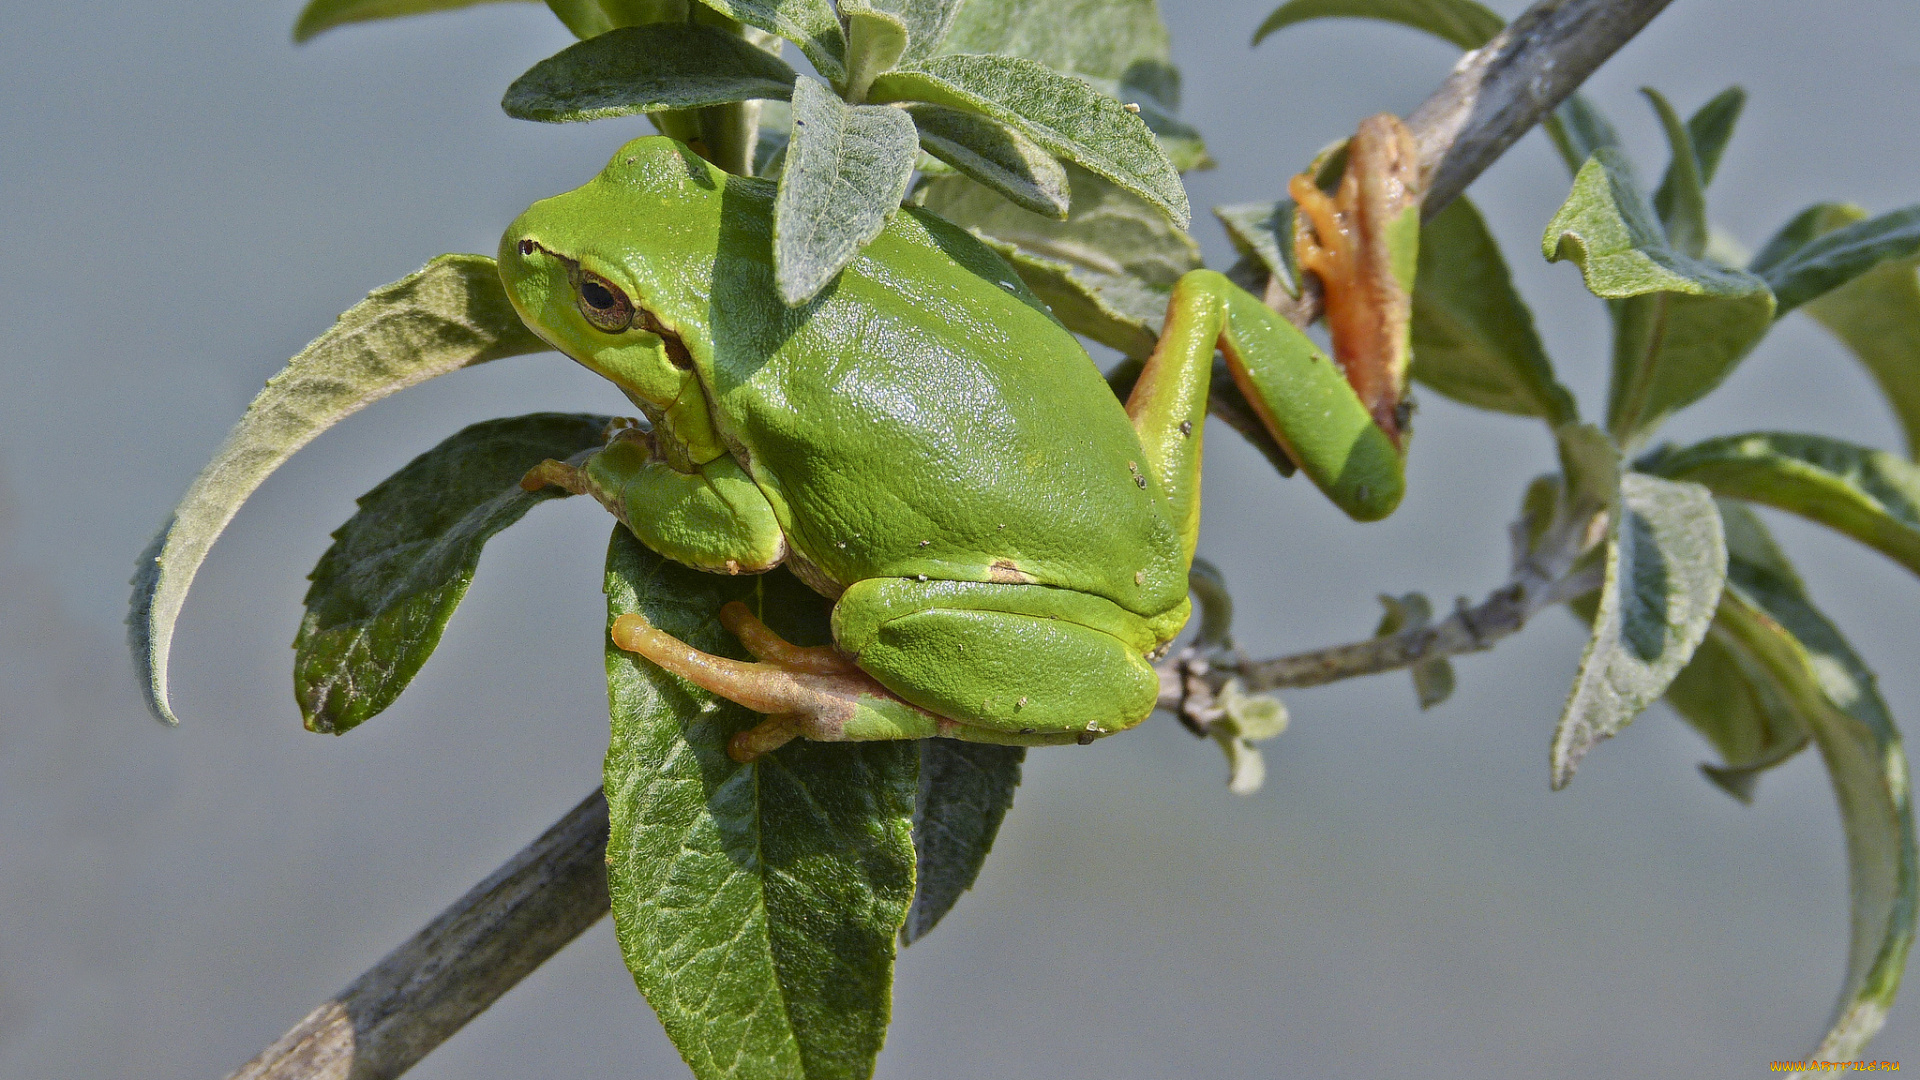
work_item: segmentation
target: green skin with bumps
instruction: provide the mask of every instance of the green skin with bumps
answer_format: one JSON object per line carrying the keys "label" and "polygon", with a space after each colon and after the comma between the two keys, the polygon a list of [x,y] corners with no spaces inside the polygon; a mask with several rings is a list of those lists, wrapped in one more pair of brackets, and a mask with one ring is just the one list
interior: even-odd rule
{"label": "green skin with bumps", "polygon": [[[1178,281],[1162,341],[1124,407],[1076,340],[995,253],[957,226],[910,206],[810,303],[787,308],[773,288],[773,185],[726,174],[667,137],[630,142],[592,183],[529,208],[504,234],[498,263],[509,294],[525,322],[552,345],[619,386],[651,421],[652,431],[625,433],[571,474],[567,485],[594,494],[648,546],[677,562],[713,572],[756,573],[783,563],[835,604],[831,623],[838,654],[859,668],[847,706],[798,724],[786,737],[841,739],[952,737],[1013,745],[1080,741],[1132,727],[1153,711],[1159,683],[1150,663],[1189,618],[1187,576],[1197,534],[1201,434],[1214,351],[1221,348],[1250,402],[1309,476],[1353,517],[1378,519],[1401,495],[1401,457],[1331,362],[1295,329],[1218,274],[1197,270]],[[719,687],[719,692],[770,713],[786,710]]]}

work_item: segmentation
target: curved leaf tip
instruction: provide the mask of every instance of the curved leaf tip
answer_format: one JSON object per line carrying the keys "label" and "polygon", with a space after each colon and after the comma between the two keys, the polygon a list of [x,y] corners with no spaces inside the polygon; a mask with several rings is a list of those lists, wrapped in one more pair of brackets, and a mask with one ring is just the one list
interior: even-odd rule
{"label": "curved leaf tip", "polygon": [[195,574],[216,539],[249,496],[284,461],[322,431],[374,401],[442,373],[505,356],[544,351],[549,347],[524,326],[508,299],[493,260],[481,255],[445,255],[432,260],[420,271],[370,294],[270,379],[191,486],[141,558],[132,585],[129,641],[149,708],[163,723],[178,723],[168,701],[167,667],[173,629]]}

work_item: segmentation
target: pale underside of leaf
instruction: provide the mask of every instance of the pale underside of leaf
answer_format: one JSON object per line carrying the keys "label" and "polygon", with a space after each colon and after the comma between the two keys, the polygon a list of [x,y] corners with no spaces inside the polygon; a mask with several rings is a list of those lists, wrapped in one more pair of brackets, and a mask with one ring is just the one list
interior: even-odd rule
{"label": "pale underside of leaf", "polygon": [[295,43],[302,43],[324,32],[347,24],[458,9],[498,0],[311,0],[298,17],[293,34]]}
{"label": "pale underside of leaf", "polygon": [[[634,979],[698,1080],[864,1080],[871,1075],[889,1018],[895,943],[914,891],[913,813],[919,752],[913,742],[819,743],[799,740],[746,766],[726,757],[727,738],[764,717],[721,700],[609,644],[606,658],[613,727],[604,780],[610,814],[609,881],[617,936]],[[741,600],[777,632],[802,645],[826,643],[828,603],[782,570],[745,578],[705,574],[663,560],[617,526],[608,556],[609,619],[633,611],[694,647],[742,659],[746,654],[715,618],[724,601]]]}
{"label": "pale underside of leaf", "polygon": [[1703,488],[1630,472],[1623,475],[1607,541],[1606,570],[1593,631],[1551,746],[1551,780],[1556,789],[1565,785],[1590,747],[1618,732],[1663,694],[1705,636],[1725,581],[1727,554],[1719,515],[1711,495]]}
{"label": "pale underside of leaf", "polygon": [[919,145],[913,120],[902,110],[884,106],[849,106],[825,86],[805,78],[795,87],[791,136],[776,199],[774,238],[776,281],[783,300],[791,306],[804,302],[815,294],[880,233],[906,193]]}
{"label": "pale underside of leaf", "polygon": [[1083,167],[1160,208],[1183,230],[1189,219],[1187,196],[1176,169],[1143,121],[1112,98],[1079,81],[1058,74],[1037,63],[1016,57],[947,55],[930,58],[913,67],[890,72],[876,79],[869,97],[875,101],[924,101],[981,114],[1014,127],[1048,152]]}
{"label": "pale underside of leaf", "polygon": [[1015,130],[977,114],[920,103],[907,108],[916,125],[921,146],[932,155],[993,190],[1022,209],[1053,219],[1065,219],[1070,209],[1070,185],[1065,170],[1053,156]]}
{"label": "pale underside of leaf", "polygon": [[847,74],[845,63],[847,43],[839,17],[830,0],[699,0],[703,4],[739,22],[794,43],[822,77],[835,84],[843,81]]}
{"label": "pale underside of leaf", "polygon": [[920,740],[920,780],[913,825],[917,864],[915,897],[899,936],[905,945],[926,936],[975,882],[1020,781],[1025,748],[935,738]]}
{"label": "pale underside of leaf", "polygon": [[1850,943],[1846,977],[1828,1031],[1807,1057],[1827,1061],[1853,1061],[1882,1026],[1900,981],[1915,932],[1916,860],[1909,769],[1897,731],[1869,673],[1831,624],[1791,585],[1737,561],[1732,565],[1721,617],[1722,624],[1770,674],[1782,695],[1793,704],[1823,755],[1838,802],[1848,850],[1850,906]]}
{"label": "pale underside of leaf", "polygon": [[960,0],[877,0],[871,6],[896,16],[903,24],[907,32],[907,44],[903,59],[911,61],[933,54],[947,36],[962,5]]}
{"label": "pale underside of leaf", "polygon": [[189,489],[137,565],[129,624],[131,645],[150,709],[164,722],[177,723],[168,701],[167,660],[174,626],[194,576],[216,538],[253,491],[282,463],[319,433],[367,405],[397,391],[457,369],[503,357],[545,351],[550,347],[526,329],[508,300],[492,259],[476,255],[447,255],[435,259],[417,273],[370,294],[268,382]]}
{"label": "pale underside of leaf", "polygon": [[510,86],[502,101],[503,110],[516,118],[548,122],[576,122],[633,114],[689,109],[754,99],[783,99],[791,96],[795,73],[785,62],[739,37],[713,27],[682,23],[658,23],[621,28],[573,45],[533,66]]}
{"label": "pale underside of leaf", "polygon": [[1722,437],[1657,456],[1655,469],[1660,475],[1703,484],[1718,494],[1757,502],[1797,514],[1857,539],[1920,575],[1920,466],[1894,454],[1814,434],[1755,433]]}
{"label": "pale underside of leaf", "polygon": [[526,492],[519,482],[528,471],[548,458],[564,461],[602,445],[613,419],[607,416],[541,413],[474,424],[432,448],[358,500],[359,511],[334,534],[334,543],[320,559],[304,602],[306,610],[295,644],[295,692],[309,730],[342,735],[394,702],[434,650],[449,619],[468,590],[485,543],[537,504],[567,494],[554,486]]}

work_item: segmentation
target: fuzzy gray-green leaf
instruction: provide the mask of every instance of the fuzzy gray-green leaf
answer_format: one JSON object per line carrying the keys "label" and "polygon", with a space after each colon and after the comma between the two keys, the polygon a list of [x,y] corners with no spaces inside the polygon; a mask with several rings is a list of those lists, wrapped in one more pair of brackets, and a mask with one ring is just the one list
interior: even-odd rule
{"label": "fuzzy gray-green leaf", "polygon": [[[1385,610],[1375,632],[1375,637],[1383,637],[1429,626],[1432,616],[1431,603],[1425,595],[1416,592],[1397,597],[1382,593],[1379,598]],[[1455,689],[1455,673],[1447,656],[1435,656],[1411,665],[1410,671],[1419,707],[1424,710],[1444,702]]]}
{"label": "fuzzy gray-green leaf", "polygon": [[1066,219],[1070,208],[1070,185],[1064,167],[1051,155],[1016,130],[977,114],[928,104],[914,104],[907,110],[914,120],[922,149],[1025,210],[1053,219]]}
{"label": "fuzzy gray-green leaf", "polygon": [[[1669,687],[1664,698],[1679,716],[1712,744],[1722,759],[1719,764],[1701,764],[1702,775],[1742,802],[1751,802],[1758,776],[1790,759],[1807,746],[1810,735],[1793,702],[1783,695],[1771,677],[1717,616],[1706,638]],[[1743,565],[1745,574],[1762,573],[1798,593],[1799,579],[1755,512],[1738,500],[1718,499],[1730,566]]]}
{"label": "fuzzy gray-green leaf", "polygon": [[1546,228],[1543,247],[1548,260],[1572,259],[1581,269],[1587,286],[1595,295],[1614,301],[1614,367],[1609,406],[1609,431],[1624,445],[1634,444],[1669,414],[1699,399],[1718,385],[1769,328],[1775,301],[1765,282],[1751,274],[1687,255],[1672,246],[1633,176],[1630,164],[1617,150],[1603,147],[1580,169],[1569,197]]}
{"label": "fuzzy gray-green leaf", "polygon": [[1591,637],[1550,749],[1552,787],[1563,787],[1593,744],[1618,732],[1661,695],[1692,656],[1707,631],[1726,578],[1727,552],[1719,514],[1711,495],[1701,487],[1629,472],[1623,476],[1609,527],[1605,575]]}
{"label": "fuzzy gray-green leaf", "polygon": [[1782,315],[1841,286],[1883,263],[1908,261],[1920,255],[1920,203],[1821,234],[1775,262],[1773,244],[1754,260],[1760,274],[1779,297],[1777,315]]}
{"label": "fuzzy gray-green leaf", "polygon": [[1294,242],[1295,206],[1289,198],[1272,202],[1248,203],[1214,207],[1214,211],[1242,259],[1254,259],[1267,275],[1276,278],[1288,295],[1298,297],[1300,277]]}
{"label": "fuzzy gray-green leaf", "polygon": [[509,303],[493,260],[476,254],[438,256],[419,272],[370,294],[271,378],[191,486],[137,564],[129,623],[131,645],[150,709],[164,722],[177,723],[168,701],[167,661],[173,629],[194,576],[216,538],[255,489],[300,447],[343,418],[390,394],[449,371],[503,357],[543,351],[551,348],[527,329]]}
{"label": "fuzzy gray-green leaf", "polygon": [[981,114],[1016,128],[1044,149],[1085,168],[1160,208],[1183,230],[1189,222],[1187,195],[1175,168],[1140,117],[1127,111],[1119,102],[1074,79],[1056,73],[1038,63],[1017,57],[948,55],[930,58],[912,67],[889,72],[875,80],[869,95],[872,101],[924,101]]}
{"label": "fuzzy gray-green leaf", "polygon": [[1201,264],[1198,248],[1186,233],[1174,227],[1158,209],[1090,173],[1070,166],[1067,171],[1072,201],[1067,219],[1060,221],[1019,209],[981,186],[962,177],[941,177],[923,186],[923,206],[1012,250],[1008,253],[1017,271],[1068,327],[1130,355],[1144,356],[1156,341],[1174,281]]}
{"label": "fuzzy gray-green leaf", "polygon": [[700,107],[761,98],[785,99],[791,95],[796,73],[780,59],[737,36],[712,27],[683,23],[659,23],[621,28],[575,44],[533,66],[509,87],[501,106],[515,118],[548,122],[569,122]]}
{"label": "fuzzy gray-green leaf", "polygon": [[1618,134],[1602,112],[1584,95],[1577,93],[1571,95],[1542,123],[1571,174],[1577,174],[1586,162],[1595,152],[1604,147],[1619,148],[1620,142]]}
{"label": "fuzzy gray-green leaf", "polygon": [[[611,825],[608,864],[616,933],[633,977],[698,1080],[863,1080],[871,1075],[889,1018],[895,942],[914,892],[913,814],[919,750],[913,742],[841,743],[795,742],[744,766],[725,754],[730,735],[765,718],[692,686],[609,644],[606,658],[613,727],[604,776]],[[617,526],[608,556],[609,620],[632,611],[695,647],[744,659],[746,654],[716,620],[723,603],[740,599],[778,632],[801,645],[827,642],[829,603],[783,571],[740,577],[704,574],[664,560]]]}
{"label": "fuzzy gray-green leaf", "polygon": [[914,815],[914,838],[917,861],[915,896],[900,935],[903,945],[924,937],[974,884],[1020,782],[1025,748],[935,738],[920,740],[919,792]]}
{"label": "fuzzy gray-green leaf", "polygon": [[830,0],[698,0],[701,4],[733,19],[795,44],[823,78],[836,83],[845,80],[847,43],[841,22]]}
{"label": "fuzzy gray-green leaf", "polygon": [[876,9],[887,12],[900,20],[908,33],[906,48],[902,59],[910,61],[932,55],[946,38],[962,5],[961,0],[878,0],[870,5]]}
{"label": "fuzzy gray-green leaf", "polygon": [[358,512],[334,534],[334,543],[320,559],[304,602],[306,610],[295,644],[295,690],[308,730],[341,735],[390,705],[430,656],[473,577],[484,544],[538,503],[566,494],[555,487],[525,492],[518,483],[528,470],[547,459],[563,460],[602,445],[610,416],[540,413],[474,424],[435,446],[358,500]]}
{"label": "fuzzy gray-green leaf", "polygon": [[816,80],[803,79],[794,87],[792,131],[778,188],[774,225],[774,255],[778,290],[786,304],[799,305],[814,296],[881,231],[904,197],[919,148],[914,122],[903,110],[882,106],[850,106]]}
{"label": "fuzzy gray-green leaf", "polygon": [[1513,287],[1508,268],[1477,210],[1464,198],[1457,199],[1422,226],[1412,311],[1413,377],[1438,392],[1476,407],[1542,418],[1554,426],[1576,419],[1573,398],[1556,380],[1529,311]]}
{"label": "fuzzy gray-green leaf", "polygon": [[1718,621],[1797,712],[1822,754],[1838,801],[1849,856],[1850,940],[1845,980],[1826,1034],[1805,1058],[1829,1061],[1853,1061],[1882,1026],[1901,979],[1915,931],[1916,894],[1920,892],[1911,801],[1911,778],[1899,734],[1869,672],[1831,623],[1809,603],[1797,583],[1740,559],[1732,560]]}
{"label": "fuzzy gray-green leaf", "polygon": [[347,24],[464,8],[498,0],[310,0],[297,19],[293,35],[295,43],[302,43],[328,30]]}
{"label": "fuzzy gray-green leaf", "polygon": [[1795,513],[1847,535],[1885,554],[1920,575],[1920,465],[1894,454],[1819,435],[1779,433],[1754,433],[1721,437],[1659,455],[1651,466],[1663,477],[1700,483],[1719,495],[1743,499]]}

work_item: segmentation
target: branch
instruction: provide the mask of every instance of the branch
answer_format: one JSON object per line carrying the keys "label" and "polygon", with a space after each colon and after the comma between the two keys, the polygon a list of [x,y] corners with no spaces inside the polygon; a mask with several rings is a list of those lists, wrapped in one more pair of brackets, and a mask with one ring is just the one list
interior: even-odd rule
{"label": "branch", "polygon": [[389,1080],[402,1074],[556,952],[605,915],[610,907],[605,868],[609,808],[598,790],[547,831],[334,998],[319,1006],[266,1050],[231,1075],[228,1080]]}
{"label": "branch", "polygon": [[[604,858],[608,826],[605,799],[597,792],[333,999],[324,1003],[228,1080],[391,1080],[404,1072],[609,910]],[[1424,211],[1429,216],[1444,206],[1671,0],[1540,0],[1483,49],[1467,54],[1439,90],[1409,118],[1430,183]],[[1163,703],[1182,712],[1201,705],[1236,671],[1252,689],[1313,685],[1404,667],[1425,658],[1475,651],[1516,630],[1537,610],[1596,587],[1590,574],[1545,573],[1520,566],[1514,583],[1432,627],[1295,656],[1219,666],[1188,652],[1163,665]],[[1182,683],[1206,696],[1181,697]]]}
{"label": "branch", "polygon": [[[1465,54],[1446,81],[1406,118],[1417,147],[1421,174],[1427,183],[1421,214],[1431,220],[1521,137],[1575,91],[1605,61],[1649,23],[1672,0],[1538,0],[1484,47]],[[1251,265],[1236,270],[1255,279],[1243,283],[1294,324],[1304,327],[1320,317],[1323,299],[1312,279],[1296,298]]]}

